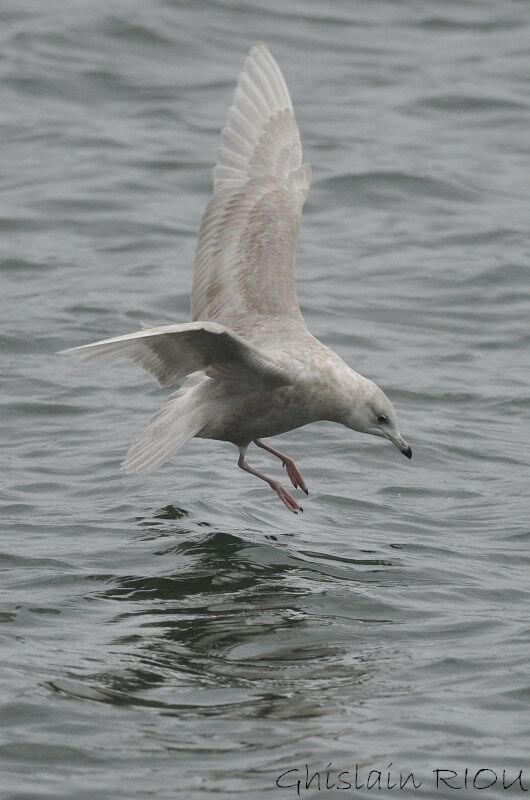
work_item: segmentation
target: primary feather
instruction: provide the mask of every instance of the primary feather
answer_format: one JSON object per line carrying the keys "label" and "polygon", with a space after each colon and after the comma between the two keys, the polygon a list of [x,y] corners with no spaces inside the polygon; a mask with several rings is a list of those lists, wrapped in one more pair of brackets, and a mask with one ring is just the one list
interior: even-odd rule
{"label": "primary feather", "polygon": [[85,361],[95,359],[111,361],[122,356],[130,358],[155,377],[161,386],[171,386],[186,376],[201,370],[211,376],[222,376],[225,381],[236,383],[273,387],[289,383],[289,377],[280,363],[222,325],[212,322],[193,322],[183,324],[154,327],[66,350],[61,353],[75,356]]}
{"label": "primary feather", "polygon": [[250,51],[239,79],[228,115],[213,175],[214,195],[203,216],[197,245],[192,301],[192,318],[211,320],[234,315],[270,314],[301,318],[294,278],[295,253],[301,212],[310,184],[310,167],[302,162],[302,147],[289,93],[279,67],[264,45],[258,44]]}

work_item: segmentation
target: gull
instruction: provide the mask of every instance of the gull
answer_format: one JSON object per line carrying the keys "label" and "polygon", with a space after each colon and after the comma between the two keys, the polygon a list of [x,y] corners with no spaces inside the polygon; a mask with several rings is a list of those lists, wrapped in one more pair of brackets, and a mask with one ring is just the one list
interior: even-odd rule
{"label": "gull", "polygon": [[331,421],[356,431],[388,439],[410,460],[412,449],[400,433],[394,406],[378,385],[350,368],[334,351],[320,342],[308,331],[300,309],[295,288],[295,254],[301,213],[310,185],[311,167],[302,160],[301,141],[288,88],[277,63],[265,45],[258,43],[248,53],[229,109],[213,174],[213,195],[202,217],[195,259],[190,323],[146,327],[142,330],[62,351],[86,361],[128,357],[156,378],[161,387],[181,386],[165,402],[138,439],[133,442],[122,465],[126,472],[141,472],[157,468],[192,437],[232,442],[239,450],[238,467],[268,484],[290,511],[297,513],[304,509],[281,483],[255,468],[246,459],[251,442],[281,461],[294,488],[309,492],[295,461],[263,440],[317,421]]}

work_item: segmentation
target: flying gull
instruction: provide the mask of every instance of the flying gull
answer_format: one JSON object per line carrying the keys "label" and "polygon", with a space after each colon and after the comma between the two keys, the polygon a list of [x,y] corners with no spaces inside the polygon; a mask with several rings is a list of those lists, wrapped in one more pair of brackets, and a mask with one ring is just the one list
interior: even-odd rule
{"label": "flying gull", "polygon": [[122,465],[127,473],[153,470],[192,437],[227,441],[239,448],[238,467],[267,483],[291,512],[303,511],[291,493],[277,480],[257,470],[247,462],[247,449],[252,442],[281,461],[294,488],[308,493],[306,483],[293,460],[263,440],[319,420],[333,421],[356,431],[386,438],[410,459],[413,450],[400,433],[394,407],[382,390],[373,382],[351,369],[336,353],[309,334],[296,297],[294,270],[296,245],[302,208],[310,186],[311,168],[302,159],[301,142],[289,92],[278,64],[261,42],[251,49],[239,78],[222,137],[213,174],[213,194],[202,219],[197,245],[192,297],[192,322],[154,327],[63,351],[87,361],[129,357],[157,379],[162,388],[182,384],[165,402],[137,440],[133,442]]}

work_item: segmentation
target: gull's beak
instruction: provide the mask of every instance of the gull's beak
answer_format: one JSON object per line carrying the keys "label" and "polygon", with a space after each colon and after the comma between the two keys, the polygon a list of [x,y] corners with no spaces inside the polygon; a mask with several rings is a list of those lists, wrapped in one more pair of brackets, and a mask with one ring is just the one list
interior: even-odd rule
{"label": "gull's beak", "polygon": [[409,459],[413,458],[412,457],[412,449],[410,445],[401,436],[395,437],[389,435],[388,437],[392,442],[400,451],[404,455]]}

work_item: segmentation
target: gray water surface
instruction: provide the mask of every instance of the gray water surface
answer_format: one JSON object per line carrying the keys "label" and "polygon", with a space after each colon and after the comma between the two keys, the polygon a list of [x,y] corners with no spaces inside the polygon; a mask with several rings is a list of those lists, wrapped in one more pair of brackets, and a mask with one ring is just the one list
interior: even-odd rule
{"label": "gray water surface", "polygon": [[[528,470],[529,389],[529,7],[524,1],[256,0],[246,2],[4,0],[0,13],[1,253],[1,577],[0,792],[1,800],[238,797],[253,800],[296,796],[296,788],[276,788],[276,778],[288,769],[372,769],[413,770],[424,783],[414,797],[523,797],[517,789],[460,792],[434,784],[432,770],[490,767],[513,778],[528,765],[530,678]],[[59,349],[134,330],[141,322],[187,321],[196,231],[209,194],[214,153],[234,83],[246,52],[258,38],[269,44],[288,80],[314,182],[304,214],[298,262],[299,296],[309,327],[353,366],[382,385],[394,402],[415,456],[410,463],[389,444],[322,423],[278,437],[278,445],[296,458],[311,489],[301,517],[291,516],[267,488],[238,469],[233,446],[196,440],[156,473],[126,478],[118,469],[129,442],[157,409],[165,393],[132,364],[84,368],[53,354]],[[315,783],[302,797],[391,795],[381,790],[318,791]],[[256,451],[254,463],[279,475],[278,465]]]}

